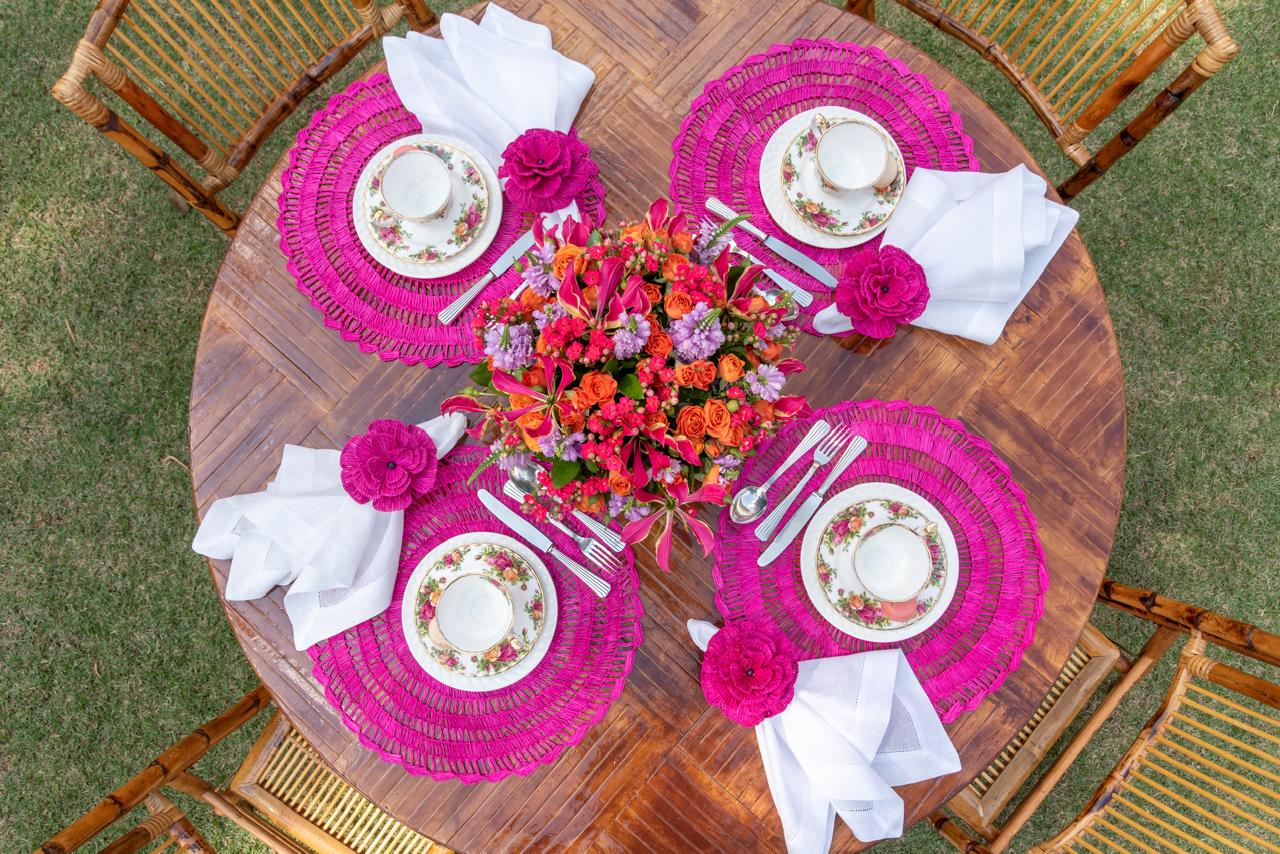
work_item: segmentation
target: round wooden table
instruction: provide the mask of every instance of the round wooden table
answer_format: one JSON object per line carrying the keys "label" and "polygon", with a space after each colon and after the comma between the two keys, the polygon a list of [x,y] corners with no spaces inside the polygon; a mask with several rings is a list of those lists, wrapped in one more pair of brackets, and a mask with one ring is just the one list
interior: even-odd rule
{"label": "round wooden table", "polygon": [[[554,765],[495,784],[465,785],[414,777],[360,746],[322,695],[306,653],[295,652],[279,591],[256,602],[223,602],[227,616],[252,665],[287,716],[335,770],[367,797],[418,831],[459,850],[782,850],[779,828],[752,734],[707,707],[698,687],[698,661],[684,627],[689,618],[716,619],[709,562],[685,546],[669,575],[657,571],[650,554],[640,555],[645,637],[625,692],[603,721]],[[1104,574],[1121,501],[1126,429],[1123,379],[1111,322],[1096,272],[1078,235],[1073,233],[992,347],[912,328],[877,347],[804,337],[798,355],[811,365],[788,389],[808,394],[815,406],[872,396],[930,405],[986,437],[1011,466],[1038,518],[1052,580],[1043,617],[1023,664],[985,704],[947,727],[965,765],[962,773],[904,788],[908,825],[935,809],[986,765],[1036,709],[1075,644]],[[217,498],[262,489],[275,472],[284,443],[336,448],[378,416],[419,422],[437,413],[440,400],[464,384],[469,367],[428,369],[383,363],[339,339],[296,289],[277,246],[276,204],[283,158],[251,204],[214,285],[199,344],[190,409],[191,463],[199,513]],[[816,0],[744,3],[740,0],[696,0],[656,6],[611,0],[507,0],[508,9],[551,27],[557,48],[594,69],[598,80],[577,121],[607,180],[612,220],[635,218],[666,191],[670,144],[692,99],[728,66],[777,42],[822,37],[880,46],[949,92],[986,172],[1035,161],[979,97],[916,49],[872,24]],[[854,851],[860,846],[840,823],[834,847]],[[221,595],[227,565],[214,561],[211,574]]]}

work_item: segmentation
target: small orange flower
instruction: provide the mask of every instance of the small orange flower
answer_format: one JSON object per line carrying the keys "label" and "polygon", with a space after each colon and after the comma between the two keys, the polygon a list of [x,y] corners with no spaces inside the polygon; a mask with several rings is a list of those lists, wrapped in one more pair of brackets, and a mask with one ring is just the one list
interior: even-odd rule
{"label": "small orange flower", "polygon": [[676,426],[679,433],[690,439],[700,439],[706,435],[706,416],[703,407],[689,405],[682,408],[677,415]]}
{"label": "small orange flower", "polygon": [[541,308],[548,300],[539,295],[531,288],[525,288],[521,293],[520,300],[525,309],[534,310]]}
{"label": "small orange flower", "polygon": [[683,255],[676,253],[671,253],[664,262],[661,273],[662,277],[668,281],[674,281],[689,265],[688,259]]}
{"label": "small orange flower", "polygon": [[698,360],[691,365],[695,372],[696,379],[694,384],[698,388],[706,390],[715,379],[717,371],[715,367],[707,360]]}
{"label": "small orange flower", "polygon": [[709,440],[705,443],[704,450],[710,457],[718,456],[723,452],[723,448],[717,441]]}
{"label": "small orange flower", "polygon": [[577,508],[586,512],[595,513],[602,512],[605,508],[605,499],[601,494],[596,494],[588,497],[584,496],[577,501]]}
{"label": "small orange flower", "polygon": [[768,422],[773,420],[774,416],[773,404],[765,400],[761,399],[753,402],[752,407],[764,422]]}
{"label": "small orange flower", "polygon": [[653,356],[666,357],[671,351],[673,344],[671,338],[666,332],[655,329],[651,334],[649,339],[646,343],[644,348],[646,352]]}
{"label": "small orange flower", "polygon": [[713,464],[705,476],[703,483],[706,484],[716,484],[720,482],[721,467],[717,464]]}
{"label": "small orange flower", "polygon": [[666,414],[660,410],[648,413],[645,416],[645,424],[646,428],[665,428],[669,426],[669,420]]}
{"label": "small orange flower", "polygon": [[686,230],[682,230],[671,235],[671,241],[672,247],[681,253],[687,254],[692,251],[694,240],[692,233]]}
{"label": "small orange flower", "polygon": [[706,430],[708,434],[726,444],[729,436],[731,421],[731,414],[725,404],[721,400],[712,399],[706,401],[703,406],[706,423]]}
{"label": "small orange flower", "polygon": [[[535,365],[522,373],[522,380],[523,384],[532,388],[540,388],[545,387],[546,379],[544,369],[539,365]],[[529,401],[532,402],[532,397]]]}
{"label": "small orange flower", "polygon": [[571,244],[565,244],[555,251],[552,263],[552,271],[556,281],[562,281],[570,263],[574,261],[577,270],[576,261],[583,252],[584,248]]}
{"label": "small orange flower", "polygon": [[638,244],[643,243],[647,235],[648,231],[647,226],[643,223],[636,223],[625,227],[621,231],[621,239],[625,240],[629,238]]}
{"label": "small orange flower", "polygon": [[728,431],[727,437],[722,440],[727,447],[738,447],[745,435],[745,431],[743,425],[735,424],[730,427]]}
{"label": "small orange flower", "polygon": [[517,422],[521,427],[527,430],[531,430],[536,428],[542,424],[545,418],[545,413],[538,410],[532,410],[520,416]]}
{"label": "small orange flower", "polygon": [[691,298],[687,293],[672,291],[666,294],[664,301],[664,307],[668,316],[673,319],[678,319],[693,309],[693,303]]}
{"label": "small orange flower", "polygon": [[575,409],[571,409],[561,413],[560,420],[561,425],[568,433],[581,432],[585,425],[585,417],[582,411]]}
{"label": "small orange flower", "polygon": [[535,453],[539,453],[541,450],[540,444],[538,438],[531,435],[528,430],[522,428],[521,433],[526,448]]}
{"label": "small orange flower", "polygon": [[692,365],[682,364],[678,364],[674,371],[674,381],[677,386],[690,386],[694,384],[696,380],[696,373]]}
{"label": "small orange flower", "polygon": [[650,305],[657,305],[662,302],[662,294],[661,289],[654,283],[646,281],[643,285],[643,289],[649,301]]}
{"label": "small orange flower", "polygon": [[529,406],[536,402],[535,398],[529,395],[521,393],[514,393],[509,395],[509,402],[511,410],[514,410]]}
{"label": "small orange flower", "polygon": [[726,382],[735,382],[741,379],[744,374],[743,368],[744,364],[740,358],[733,354],[726,354],[721,356],[718,362],[718,367],[720,378]]}
{"label": "small orange flower", "polygon": [[760,354],[763,359],[767,362],[774,362],[778,360],[782,353],[782,345],[776,341],[770,343]]}
{"label": "small orange flower", "polygon": [[594,371],[586,374],[582,377],[579,387],[579,393],[585,393],[587,402],[596,404],[612,402],[617,390],[617,382],[612,376]]}
{"label": "small orange flower", "polygon": [[610,489],[614,494],[624,496],[629,495],[632,490],[632,485],[630,479],[625,475],[620,473],[612,475],[609,479],[609,485]]}

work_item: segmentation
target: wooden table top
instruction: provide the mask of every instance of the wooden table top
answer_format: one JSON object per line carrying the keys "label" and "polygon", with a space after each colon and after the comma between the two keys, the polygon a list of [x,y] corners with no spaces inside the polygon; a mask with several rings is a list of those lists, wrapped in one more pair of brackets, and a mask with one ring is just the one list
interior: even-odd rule
{"label": "wooden table top", "polygon": [[[226,614],[250,661],[287,716],[344,779],[406,824],[459,850],[782,850],[779,827],[752,734],[706,706],[697,683],[698,661],[683,625],[689,618],[716,619],[710,563],[684,546],[670,575],[656,569],[651,554],[640,555],[645,636],[625,692],[603,721],[554,765],[495,784],[465,785],[412,776],[357,744],[312,678],[310,657],[294,651],[279,589],[261,601],[224,603]],[[811,367],[788,384],[818,406],[872,396],[930,405],[987,438],[1010,465],[1037,515],[1052,581],[1033,647],[999,692],[947,728],[965,765],[960,774],[903,788],[909,825],[937,807],[982,769],[1036,709],[1078,637],[1104,574],[1121,501],[1126,432],[1123,380],[1112,325],[1096,272],[1078,234],[1072,235],[992,347],[912,328],[876,349],[804,336],[798,353]],[[296,289],[277,246],[276,209],[283,158],[251,204],[214,285],[199,345],[189,412],[194,495],[201,515],[216,498],[262,489],[274,474],[284,443],[336,448],[373,418],[392,417],[415,423],[438,413],[439,401],[464,384],[469,367],[428,369],[381,362],[339,339]],[[633,4],[617,0],[507,0],[508,9],[551,27],[558,50],[593,67],[598,80],[577,122],[606,179],[611,219],[635,218],[666,191],[670,144],[693,97],[728,67],[776,42],[822,37],[880,46],[949,92],[986,172],[1035,161],[979,97],[910,45],[862,19],[812,0],[736,0],[683,0],[679,3]],[[838,822],[834,849],[858,850],[857,840]],[[228,567],[213,561],[212,576],[221,595]]]}

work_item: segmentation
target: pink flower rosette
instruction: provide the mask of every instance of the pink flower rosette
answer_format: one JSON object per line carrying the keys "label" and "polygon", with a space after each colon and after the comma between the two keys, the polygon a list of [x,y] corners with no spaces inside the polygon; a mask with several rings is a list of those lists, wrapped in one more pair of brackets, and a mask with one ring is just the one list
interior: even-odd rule
{"label": "pink flower rosette", "polygon": [[743,726],[755,726],[767,718],[782,712],[791,703],[798,670],[797,661],[790,652],[787,639],[774,625],[760,622],[738,621],[728,623],[711,637],[708,643],[701,668],[701,685],[705,698],[710,705],[720,708],[729,719]]}
{"label": "pink flower rosette", "polygon": [[545,213],[563,208],[582,194],[593,176],[594,164],[590,157],[590,148],[572,131],[568,133],[536,127],[523,133],[508,145],[502,155],[503,162],[498,171],[499,176],[506,179],[505,191],[514,204],[523,211]]}
{"label": "pink flower rosette", "polygon": [[895,334],[899,325],[909,323],[923,313],[930,297],[924,270],[907,252],[895,246],[882,245],[878,247],[865,247],[854,255],[845,265],[835,291],[835,306],[839,312],[849,318],[854,332],[876,338],[890,338]]}
{"label": "pink flower rosette", "polygon": [[371,502],[375,510],[386,512],[406,509],[418,495],[430,490],[435,481],[437,468],[437,449],[430,435],[420,427],[392,419],[372,421],[366,433],[353,436],[345,445],[340,453],[341,482],[348,495],[357,502],[363,504]]}

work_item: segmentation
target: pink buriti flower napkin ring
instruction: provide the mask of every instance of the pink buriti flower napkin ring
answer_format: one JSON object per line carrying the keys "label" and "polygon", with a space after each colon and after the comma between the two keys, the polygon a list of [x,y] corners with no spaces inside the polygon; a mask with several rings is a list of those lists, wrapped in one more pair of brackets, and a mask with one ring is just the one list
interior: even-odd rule
{"label": "pink buriti flower napkin ring", "polygon": [[421,427],[392,419],[372,421],[366,433],[353,436],[344,446],[340,454],[341,483],[350,497],[359,504],[372,503],[374,509],[385,512],[403,510],[417,497],[427,492],[435,483],[437,467],[437,448],[430,435]]}
{"label": "pink buriti flower napkin ring", "polygon": [[835,309],[850,319],[853,332],[880,339],[893,337],[899,325],[909,323],[924,313],[930,294],[923,268],[904,250],[892,245],[864,246],[845,263],[835,293]]}
{"label": "pink buriti flower napkin ring", "polygon": [[709,639],[702,665],[700,681],[705,698],[710,705],[720,708],[729,719],[743,726],[754,726],[786,709],[793,697],[798,665],[789,648],[789,642],[780,630],[772,624],[748,621],[734,621],[728,623]]}
{"label": "pink buriti flower napkin ring", "polygon": [[542,128],[536,128],[524,132],[507,146],[502,155],[503,162],[498,171],[499,176],[505,180],[505,190],[509,198],[523,211],[543,213],[559,210],[580,196],[598,171],[590,156],[590,148],[573,131],[565,132]]}

